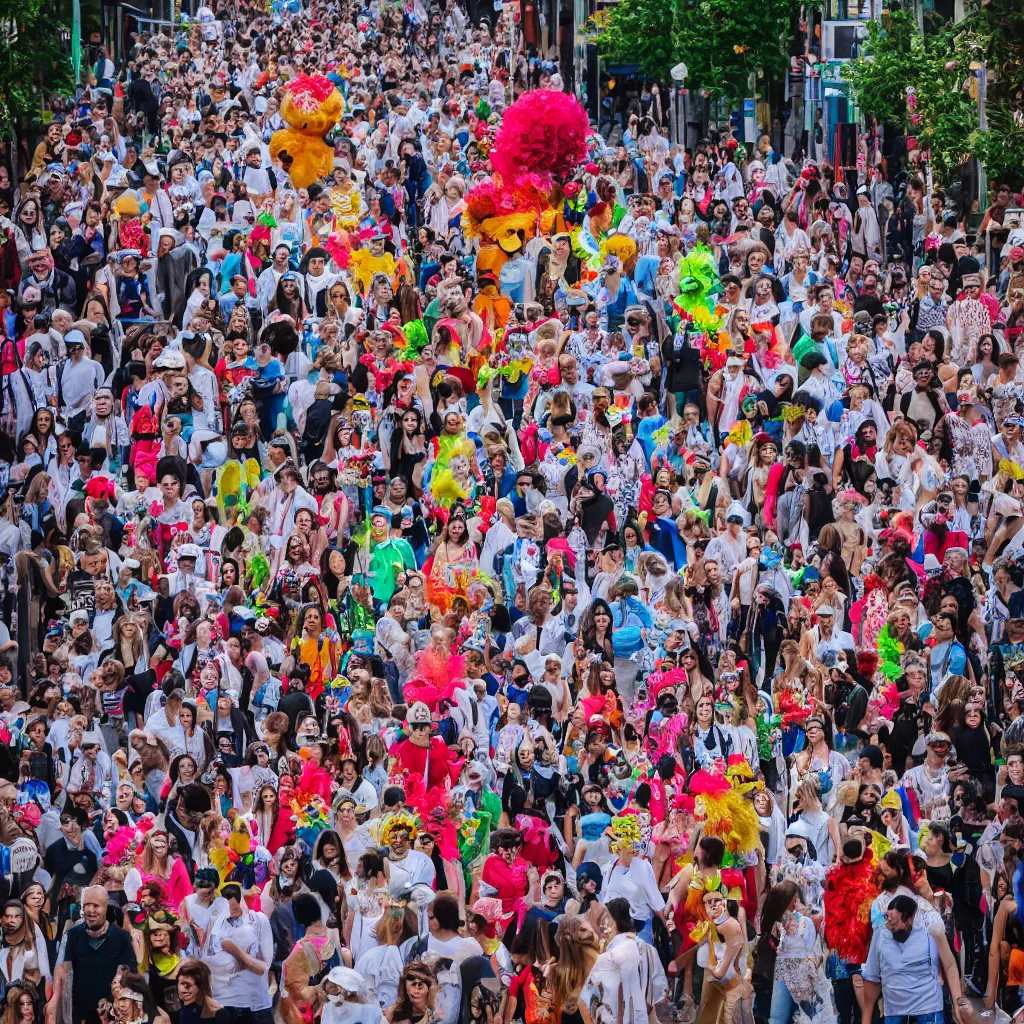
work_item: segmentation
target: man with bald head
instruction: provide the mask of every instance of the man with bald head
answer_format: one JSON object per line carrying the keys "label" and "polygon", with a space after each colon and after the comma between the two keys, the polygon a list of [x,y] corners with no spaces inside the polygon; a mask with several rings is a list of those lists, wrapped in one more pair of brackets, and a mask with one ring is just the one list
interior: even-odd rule
{"label": "man with bald head", "polygon": [[87,886],[81,892],[82,922],[69,929],[58,955],[53,981],[53,994],[46,1007],[46,1024],[54,1024],[67,982],[68,964],[72,969],[71,1024],[97,1024],[97,1005],[101,1000],[110,998],[111,985],[119,967],[124,966],[136,972],[138,964],[131,939],[127,931],[107,920],[108,894],[101,886]]}

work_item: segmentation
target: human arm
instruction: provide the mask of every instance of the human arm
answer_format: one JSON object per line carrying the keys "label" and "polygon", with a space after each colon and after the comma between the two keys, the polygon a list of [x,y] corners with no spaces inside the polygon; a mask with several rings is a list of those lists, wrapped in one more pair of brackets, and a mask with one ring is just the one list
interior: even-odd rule
{"label": "human arm", "polygon": [[62,962],[54,970],[53,977],[52,994],[46,1005],[45,1015],[47,1024],[55,1024],[56,1020],[57,1010],[61,1003],[67,979],[67,968]]}
{"label": "human arm", "polygon": [[833,488],[838,490],[842,481],[842,476],[845,457],[845,452],[843,448],[839,448],[835,453],[832,471],[832,478]]}
{"label": "human arm", "polygon": [[929,928],[929,934],[936,943],[946,982],[950,992],[954,1016],[958,1024],[964,1024],[962,1011],[970,1008],[970,1004],[964,999],[958,967],[951,950],[942,925],[937,923]]}
{"label": "human arm", "polygon": [[726,932],[725,939],[725,950],[722,956],[711,972],[715,980],[722,981],[731,968],[743,946],[743,934],[740,924],[734,920],[730,920],[731,927],[722,926]]}
{"label": "human arm", "polygon": [[864,979],[862,987],[862,1024],[871,1024],[874,1009],[881,995],[881,986],[880,982],[874,982]]}
{"label": "human arm", "polygon": [[220,944],[224,950],[234,957],[241,967],[256,974],[262,975],[266,974],[273,958],[273,937],[269,920],[260,913],[257,918],[257,927],[259,934],[259,958],[255,957],[243,951],[234,943],[229,940],[225,940]]}
{"label": "human arm", "polygon": [[829,834],[833,847],[833,863],[835,863],[838,859],[842,844],[838,823],[835,817],[830,815],[827,824]]}
{"label": "human arm", "polygon": [[990,941],[988,978],[985,996],[985,1009],[994,1010],[1000,975],[1000,948],[1006,932],[1006,924],[1011,913],[1016,913],[1016,903],[1011,900],[1004,900],[999,906],[995,917]]}
{"label": "human arm", "polygon": [[879,942],[880,933],[876,931],[872,938],[868,953],[867,960],[863,966],[862,978],[863,982],[861,1008],[862,1024],[871,1024],[875,1008],[881,995],[881,984]]}

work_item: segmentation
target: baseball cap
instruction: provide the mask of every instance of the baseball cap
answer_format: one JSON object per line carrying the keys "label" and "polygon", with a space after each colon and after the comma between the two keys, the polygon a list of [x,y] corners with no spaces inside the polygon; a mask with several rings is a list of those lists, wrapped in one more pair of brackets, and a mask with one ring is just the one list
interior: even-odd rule
{"label": "baseball cap", "polygon": [[77,329],[73,329],[65,335],[64,339],[65,347],[69,347],[75,345],[85,346],[86,340],[83,332]]}
{"label": "baseball cap", "polygon": [[822,616],[829,617],[835,617],[835,611],[830,605],[822,605],[816,611],[817,617],[821,618]]}

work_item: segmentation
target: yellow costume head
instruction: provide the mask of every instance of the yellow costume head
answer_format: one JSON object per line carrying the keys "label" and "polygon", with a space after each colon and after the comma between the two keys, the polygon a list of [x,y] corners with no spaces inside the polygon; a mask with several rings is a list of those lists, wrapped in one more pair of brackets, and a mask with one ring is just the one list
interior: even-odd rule
{"label": "yellow costume head", "polygon": [[337,123],[344,111],[344,100],[331,81],[324,76],[310,76],[302,74],[291,80],[286,86],[280,109],[281,116],[289,127],[275,132],[271,139],[270,152],[272,160],[278,160],[287,171],[295,188],[304,188],[321,178],[325,178],[333,170],[334,150],[324,142],[323,138]]}

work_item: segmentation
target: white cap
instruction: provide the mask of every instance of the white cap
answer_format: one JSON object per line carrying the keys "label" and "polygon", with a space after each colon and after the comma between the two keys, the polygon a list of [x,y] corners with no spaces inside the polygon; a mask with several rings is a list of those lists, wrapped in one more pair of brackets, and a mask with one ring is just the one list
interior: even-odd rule
{"label": "white cap", "polygon": [[177,554],[178,559],[185,558],[190,558],[198,560],[202,557],[202,552],[198,546],[190,543],[185,543],[179,548]]}
{"label": "white cap", "polygon": [[153,361],[153,368],[160,370],[183,370],[186,365],[184,354],[179,350],[168,347]]}
{"label": "white cap", "polygon": [[83,609],[78,609],[70,613],[69,620],[70,624],[72,624],[79,621],[88,623],[88,612]]}
{"label": "white cap", "polygon": [[823,616],[834,617],[835,615],[835,611],[830,605],[823,605],[816,609],[816,614],[819,618]]}
{"label": "white cap", "polygon": [[326,979],[328,981],[349,993],[358,993],[366,983],[365,978],[358,972],[351,968],[339,965],[331,969]]}

